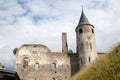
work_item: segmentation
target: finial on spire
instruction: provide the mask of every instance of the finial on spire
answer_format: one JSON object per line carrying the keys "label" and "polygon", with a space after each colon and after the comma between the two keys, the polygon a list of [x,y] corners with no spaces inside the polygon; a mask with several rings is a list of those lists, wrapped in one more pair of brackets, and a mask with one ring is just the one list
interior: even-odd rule
{"label": "finial on spire", "polygon": [[82,0],[82,6],[81,7],[83,11],[84,0]]}
{"label": "finial on spire", "polygon": [[83,11],[83,3],[81,7],[82,9]]}

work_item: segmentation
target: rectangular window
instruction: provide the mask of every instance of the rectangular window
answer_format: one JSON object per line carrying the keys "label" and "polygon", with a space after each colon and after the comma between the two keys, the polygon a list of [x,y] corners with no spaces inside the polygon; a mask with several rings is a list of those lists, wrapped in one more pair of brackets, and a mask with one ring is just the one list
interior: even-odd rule
{"label": "rectangular window", "polygon": [[56,64],[54,63],[52,63],[51,66],[54,71],[56,68]]}
{"label": "rectangular window", "polygon": [[91,62],[91,58],[89,56],[88,60],[89,58],[89,62]]}
{"label": "rectangular window", "polygon": [[90,46],[90,49],[92,49],[92,44],[88,45]]}
{"label": "rectangular window", "polygon": [[82,33],[83,32],[82,29],[79,29],[79,33]]}
{"label": "rectangular window", "polygon": [[35,66],[35,71],[38,71],[39,67],[39,63],[36,63]]}
{"label": "rectangular window", "polygon": [[23,67],[24,69],[28,66],[29,58],[27,57],[26,56],[23,60]]}
{"label": "rectangular window", "polygon": [[94,30],[92,28],[92,33],[94,33]]}

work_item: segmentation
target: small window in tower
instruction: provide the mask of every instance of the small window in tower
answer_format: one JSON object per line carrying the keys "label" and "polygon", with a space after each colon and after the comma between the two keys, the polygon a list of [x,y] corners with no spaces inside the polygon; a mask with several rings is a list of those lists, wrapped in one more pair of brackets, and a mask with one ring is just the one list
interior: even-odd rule
{"label": "small window in tower", "polygon": [[90,49],[92,49],[92,44],[88,45],[90,46]]}
{"label": "small window in tower", "polygon": [[28,66],[29,58],[27,57],[26,56],[23,60],[23,67],[24,69]]}
{"label": "small window in tower", "polygon": [[54,63],[53,62],[51,66],[54,71],[56,68],[56,64]]}
{"label": "small window in tower", "polygon": [[35,63],[35,71],[39,71],[38,70],[40,66],[39,63]]}
{"label": "small window in tower", "polygon": [[92,33],[94,33],[94,30],[92,28]]}
{"label": "small window in tower", "polygon": [[68,46],[66,41],[66,43],[66,49]]}
{"label": "small window in tower", "polygon": [[54,77],[51,79],[56,80]]}
{"label": "small window in tower", "polygon": [[89,62],[91,62],[91,58],[89,56],[88,58]]}
{"label": "small window in tower", "polygon": [[79,29],[79,33],[82,33],[83,32],[82,29]]}

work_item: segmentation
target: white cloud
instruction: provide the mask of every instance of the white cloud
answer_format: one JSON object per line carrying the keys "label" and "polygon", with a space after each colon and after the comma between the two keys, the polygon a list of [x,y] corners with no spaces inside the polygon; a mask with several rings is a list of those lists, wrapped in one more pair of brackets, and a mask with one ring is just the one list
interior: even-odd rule
{"label": "white cloud", "polygon": [[[8,24],[14,22],[15,18],[16,17],[24,13],[26,11],[19,6],[21,5],[18,5],[16,0],[10,0],[12,1],[8,0],[1,0],[0,3],[0,8],[2,8],[2,10],[0,10],[0,20],[1,24],[0,22],[1,25],[6,24]],[[2,24],[2,22],[3,22],[3,23]]]}

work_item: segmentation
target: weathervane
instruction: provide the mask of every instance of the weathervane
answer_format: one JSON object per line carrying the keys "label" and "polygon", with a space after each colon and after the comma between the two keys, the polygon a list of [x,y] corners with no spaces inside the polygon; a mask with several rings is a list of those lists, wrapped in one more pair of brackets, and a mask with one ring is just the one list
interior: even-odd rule
{"label": "weathervane", "polygon": [[81,8],[82,8],[83,11],[84,0],[81,0],[82,4]]}

